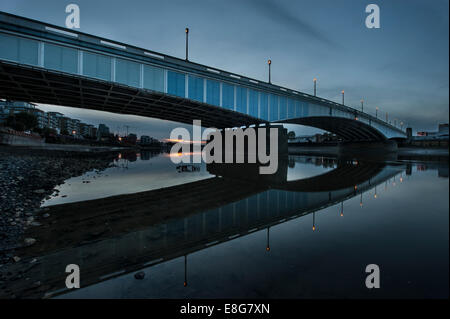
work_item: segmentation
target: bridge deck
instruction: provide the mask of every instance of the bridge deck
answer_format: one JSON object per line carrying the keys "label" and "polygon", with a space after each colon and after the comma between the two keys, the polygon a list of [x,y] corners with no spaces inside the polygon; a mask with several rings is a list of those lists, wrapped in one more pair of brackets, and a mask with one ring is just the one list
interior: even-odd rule
{"label": "bridge deck", "polygon": [[[127,114],[133,114],[190,123],[194,119],[202,119],[205,126],[214,126],[219,128],[241,126],[265,122],[286,121],[310,117],[328,117],[358,121],[386,138],[405,137],[405,132],[379,119],[350,107],[304,93],[214,68],[176,58],[148,50],[6,13],[0,12],[0,93],[3,98],[24,99],[34,102],[73,106]],[[351,139],[371,140],[375,136],[357,128]]]}

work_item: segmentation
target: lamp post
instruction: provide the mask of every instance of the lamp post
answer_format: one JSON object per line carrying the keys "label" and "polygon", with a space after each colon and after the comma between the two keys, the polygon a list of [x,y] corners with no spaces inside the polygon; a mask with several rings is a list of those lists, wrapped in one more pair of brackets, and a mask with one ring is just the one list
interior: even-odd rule
{"label": "lamp post", "polygon": [[269,58],[268,62],[269,70],[269,79],[268,83],[271,84],[271,61]]}
{"label": "lamp post", "polygon": [[361,112],[363,112],[363,107],[364,101],[365,100],[361,99]]}
{"label": "lamp post", "polygon": [[377,117],[378,109],[380,108],[376,107],[376,119]]}
{"label": "lamp post", "polygon": [[388,122],[388,113],[386,111],[386,122]]}
{"label": "lamp post", "polygon": [[314,96],[316,96],[316,85],[317,79],[315,78],[313,79],[314,85]]}
{"label": "lamp post", "polygon": [[342,105],[344,105],[344,90],[341,91],[342,97]]}
{"label": "lamp post", "polygon": [[186,61],[188,61],[188,40],[189,28],[185,28],[186,40]]}

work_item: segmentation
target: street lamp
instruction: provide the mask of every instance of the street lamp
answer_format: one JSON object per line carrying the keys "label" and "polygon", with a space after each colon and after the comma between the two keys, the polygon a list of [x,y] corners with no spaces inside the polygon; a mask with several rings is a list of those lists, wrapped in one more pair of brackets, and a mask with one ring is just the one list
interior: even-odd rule
{"label": "street lamp", "polygon": [[342,105],[344,105],[344,90],[341,91],[342,97]]}
{"label": "street lamp", "polygon": [[185,28],[186,40],[186,61],[188,61],[188,40],[189,28]]}
{"label": "street lamp", "polygon": [[361,112],[363,112],[363,105],[364,101],[365,100],[361,99]]}
{"label": "street lamp", "polygon": [[376,117],[377,119],[377,114],[379,109],[380,108],[376,107]]}
{"label": "street lamp", "polygon": [[315,78],[313,79],[314,85],[314,96],[316,96],[316,85],[317,79]]}
{"label": "street lamp", "polygon": [[269,79],[268,83],[271,84],[271,61],[269,58],[268,62],[269,70]]}

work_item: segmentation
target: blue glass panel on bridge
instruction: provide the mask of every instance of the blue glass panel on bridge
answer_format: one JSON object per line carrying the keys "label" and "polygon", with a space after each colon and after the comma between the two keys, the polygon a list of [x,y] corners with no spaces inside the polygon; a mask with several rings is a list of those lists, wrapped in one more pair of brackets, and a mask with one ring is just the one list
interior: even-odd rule
{"label": "blue glass panel on bridge", "polygon": [[206,213],[192,215],[187,217],[186,220],[186,230],[188,234],[194,234],[198,236],[199,235],[203,233],[202,220],[203,216],[208,212],[204,212]]}
{"label": "blue glass panel on bridge", "polygon": [[293,99],[289,98],[288,99],[287,103],[288,105],[288,118],[294,118],[295,116],[295,101]]}
{"label": "blue glass panel on bridge", "polygon": [[204,82],[203,78],[198,77],[190,75],[188,77],[188,98],[201,102],[203,102],[203,92],[204,94],[203,88]]}
{"label": "blue glass panel on bridge", "polygon": [[278,104],[278,96],[270,94],[269,96],[270,104],[270,115],[269,120],[271,121],[275,121],[279,119]]}
{"label": "blue glass panel on bridge", "polygon": [[268,207],[267,202],[268,204],[268,196],[267,192],[263,192],[263,193],[258,194],[258,205],[259,203],[258,209],[259,217],[261,218],[265,218],[267,215]]}
{"label": "blue glass panel on bridge", "polygon": [[278,210],[278,192],[275,190],[271,190],[266,193],[268,193],[269,203],[268,212],[267,216],[275,216],[275,215]]}
{"label": "blue glass panel on bridge", "polygon": [[268,120],[269,113],[268,94],[263,92],[260,92],[260,112],[259,117],[264,120]]}
{"label": "blue glass panel on bridge", "polygon": [[247,113],[247,89],[239,86],[237,86],[236,89],[236,111],[242,113]]}
{"label": "blue glass panel on bridge", "polygon": [[10,35],[0,34],[0,58],[26,64],[38,66],[38,48],[39,46],[37,41],[21,38],[9,36]]}
{"label": "blue glass panel on bridge", "polygon": [[301,116],[302,116],[302,105],[300,101],[299,100],[295,100],[295,117],[297,118]]}
{"label": "blue glass panel on bridge", "polygon": [[232,202],[231,204],[224,205],[221,209],[221,219],[222,227],[225,228],[231,228],[234,224],[233,214],[234,210]]}
{"label": "blue glass panel on bridge", "polygon": [[247,201],[248,203],[248,220],[251,222],[256,222],[258,219],[258,213],[257,209],[258,199],[257,195],[252,195],[254,196],[249,197]]}
{"label": "blue glass panel on bridge", "polygon": [[256,117],[258,117],[258,92],[254,90],[249,89],[248,93],[249,95],[249,115]]}
{"label": "blue glass panel on bridge", "polygon": [[247,205],[246,200],[242,200],[237,202],[236,201],[235,206],[236,215],[235,217],[239,225],[243,225],[246,223],[247,219],[246,213],[247,211]]}
{"label": "blue glass panel on bridge", "polygon": [[170,236],[176,238],[183,238],[184,236],[184,228],[185,224],[183,219],[176,219],[169,223],[167,225],[166,232],[166,236]]}
{"label": "blue glass panel on bridge", "polygon": [[309,116],[309,103],[305,102],[301,102],[302,106],[302,116],[305,117]]}
{"label": "blue glass panel on bridge", "polygon": [[83,52],[83,75],[104,80],[111,81],[111,67],[112,59],[106,56],[92,53],[88,52]]}
{"label": "blue glass panel on bridge", "polygon": [[233,110],[234,108],[234,86],[226,83],[223,83],[222,86],[222,106],[229,109]]}
{"label": "blue glass panel on bridge", "polygon": [[278,206],[279,214],[282,214],[287,212],[287,192],[283,191],[279,191],[278,196],[278,201],[279,199]]}
{"label": "blue glass panel on bridge", "polygon": [[44,48],[44,65],[46,68],[71,73],[78,73],[78,51],[75,49],[45,43]]}
{"label": "blue glass panel on bridge", "polygon": [[176,95],[177,96],[181,97],[185,97],[185,74],[180,73],[171,71],[168,71],[168,94]]}
{"label": "blue glass panel on bridge", "polygon": [[144,65],[144,72],[143,81],[144,79],[143,87],[147,89],[153,90],[155,91],[164,92],[164,70],[160,68],[147,65]]}
{"label": "blue glass panel on bridge", "polygon": [[287,115],[287,101],[286,97],[282,96],[280,96],[279,99],[279,109],[280,107],[279,115],[279,119],[286,119]]}
{"label": "blue glass panel on bridge", "polygon": [[130,86],[139,87],[140,81],[140,66],[138,63],[121,59],[116,59],[116,76],[115,80],[120,83],[125,84]]}
{"label": "blue glass panel on bridge", "polygon": [[211,80],[207,80],[207,85],[206,102],[209,104],[220,106],[220,83],[216,81]]}
{"label": "blue glass panel on bridge", "polygon": [[205,220],[206,228],[209,231],[214,231],[212,232],[219,231],[219,209],[215,209],[207,212]]}

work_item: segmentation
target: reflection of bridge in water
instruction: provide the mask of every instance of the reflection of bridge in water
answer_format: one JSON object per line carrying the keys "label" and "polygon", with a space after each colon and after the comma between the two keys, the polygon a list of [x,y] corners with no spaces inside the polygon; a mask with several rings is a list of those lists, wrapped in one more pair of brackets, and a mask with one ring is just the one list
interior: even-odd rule
{"label": "reflection of bridge in water", "polygon": [[48,292],[59,293],[65,290],[66,265],[74,263],[80,266],[83,287],[117,276],[175,258],[264,229],[269,232],[269,227],[309,214],[359,195],[405,170],[403,166],[390,166],[352,162],[335,162],[336,168],[324,174],[301,181],[281,182],[280,178],[273,183],[269,181],[250,182],[232,178],[236,171],[230,170],[231,177],[226,176],[226,167],[208,168],[215,175],[219,169],[221,177],[215,177],[187,184],[138,193],[82,202],[59,205],[50,208],[50,218],[42,221],[45,225],[32,229],[29,235],[38,239],[38,243],[23,250],[23,256],[39,256],[39,261],[25,275],[40,281],[42,285],[34,290],[29,290],[29,282],[15,281],[10,288],[18,296],[42,296]]}

